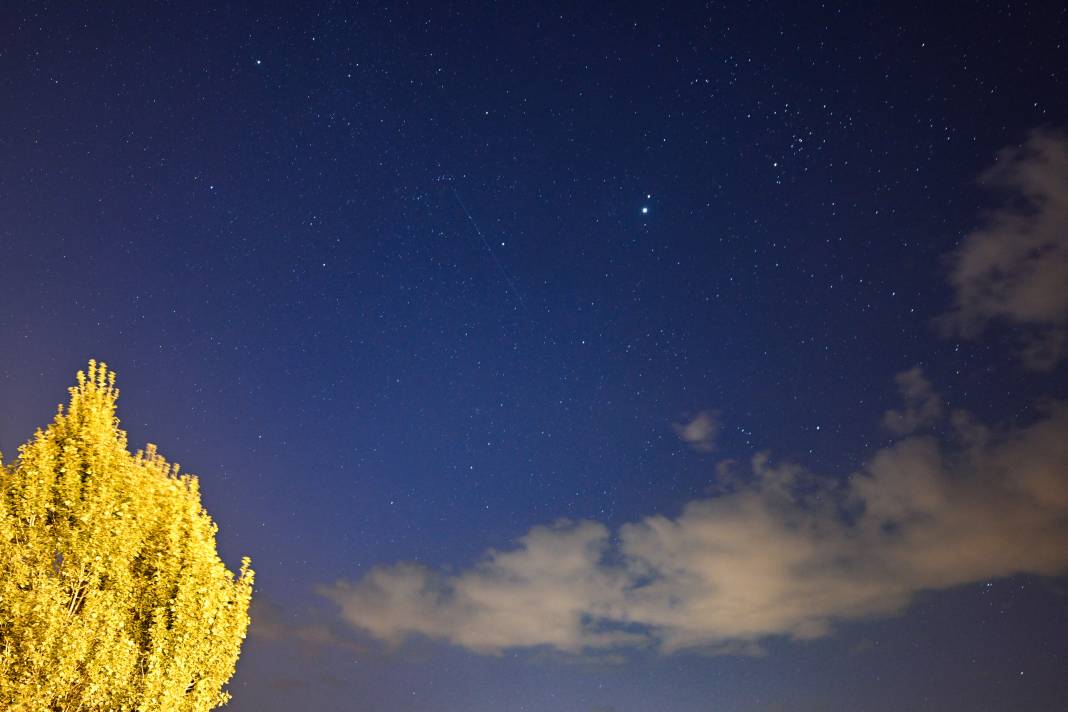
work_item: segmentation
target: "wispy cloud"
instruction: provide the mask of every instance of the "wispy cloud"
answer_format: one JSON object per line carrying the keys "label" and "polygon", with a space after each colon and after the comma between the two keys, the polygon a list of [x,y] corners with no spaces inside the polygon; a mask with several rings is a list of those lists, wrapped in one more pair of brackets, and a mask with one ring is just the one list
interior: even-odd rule
{"label": "wispy cloud", "polygon": [[706,410],[700,412],[688,422],[673,424],[673,428],[680,439],[697,452],[707,453],[715,450],[720,427],[719,412]]}
{"label": "wispy cloud", "polygon": [[[717,496],[689,502],[677,516],[649,516],[612,532],[596,521],[564,522],[534,528],[509,549],[488,551],[481,562],[467,570],[447,574],[410,562],[376,568],[361,580],[325,586],[321,592],[337,603],[346,622],[394,645],[410,634],[421,634],[485,653],[539,646],[570,652],[646,645],[665,652],[691,648],[751,654],[771,635],[802,639],[826,635],[837,621],[890,614],[904,609],[915,594],[1018,573],[1053,575],[1068,571],[1068,404],[1054,403],[1034,424],[1016,428],[989,428],[960,411],[953,416],[949,441],[913,434],[872,453],[867,465],[846,480],[817,475],[793,463],[776,464],[764,453],[753,458],[747,474]],[[911,370],[898,379],[906,399],[900,429],[936,418],[935,408],[923,406],[935,396],[920,372]]]}
{"label": "wispy cloud", "polygon": [[298,622],[291,620],[279,606],[267,601],[260,594],[253,602],[250,611],[250,624],[249,631],[252,636],[266,640],[278,640],[293,641],[314,647],[331,647],[344,649],[351,652],[362,653],[367,652],[367,647],[354,640],[338,633],[334,627],[321,622]]}
{"label": "wispy cloud", "polygon": [[896,434],[903,435],[912,433],[935,422],[942,415],[943,402],[924,375],[921,367],[917,366],[894,376],[904,406],[899,409],[889,410],[884,413],[882,421],[884,427]]}
{"label": "wispy cloud", "polygon": [[1005,205],[989,213],[981,227],[966,236],[951,257],[950,281],[954,291],[954,307],[938,321],[945,333],[973,339],[995,321],[1022,328],[1021,353],[1025,366],[1043,371],[1053,367],[1065,353],[1068,342],[1068,135],[1050,130],[1034,130],[1022,146],[1006,148],[998,154],[996,163],[981,178],[982,183],[1005,194]]}

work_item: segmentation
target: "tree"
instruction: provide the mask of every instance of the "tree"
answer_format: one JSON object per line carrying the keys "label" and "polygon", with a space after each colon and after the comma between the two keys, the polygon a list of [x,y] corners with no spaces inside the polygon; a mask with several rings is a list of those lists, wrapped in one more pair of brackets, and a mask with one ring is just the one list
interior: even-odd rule
{"label": "tree", "polygon": [[24,712],[93,712],[101,710],[200,712],[220,706],[230,698],[221,688],[233,674],[247,626],[254,575],[245,557],[236,579],[216,554],[216,526],[200,504],[198,480],[163,459],[152,444],[132,455],[116,415],[115,373],[90,360],[87,374],[79,371],[66,412],[61,405],[52,423],[20,448],[17,460],[5,466],[0,460],[0,709]]}

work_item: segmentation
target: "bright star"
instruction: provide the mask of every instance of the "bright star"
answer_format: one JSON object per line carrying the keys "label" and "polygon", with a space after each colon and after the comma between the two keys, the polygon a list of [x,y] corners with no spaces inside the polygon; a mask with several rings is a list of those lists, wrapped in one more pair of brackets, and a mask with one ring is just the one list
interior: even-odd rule
{"label": "bright star", "polygon": [[650,209],[646,206],[643,206],[641,209],[642,214],[648,214],[649,210]]}

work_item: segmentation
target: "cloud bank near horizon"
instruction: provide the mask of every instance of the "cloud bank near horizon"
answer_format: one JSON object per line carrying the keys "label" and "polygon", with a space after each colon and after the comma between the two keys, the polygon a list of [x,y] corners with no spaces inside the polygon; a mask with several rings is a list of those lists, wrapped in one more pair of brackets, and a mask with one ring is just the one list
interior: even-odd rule
{"label": "cloud bank near horizon", "polygon": [[[689,502],[676,517],[653,515],[611,531],[599,522],[585,520],[534,527],[511,548],[488,550],[478,564],[454,574],[407,562],[373,568],[363,579],[321,587],[321,593],[337,604],[345,622],[393,646],[411,635],[425,635],[485,654],[543,646],[568,653],[643,646],[667,653],[695,648],[727,653],[755,652],[768,637],[807,639],[829,634],[835,622],[901,612],[917,593],[1024,573],[1053,576],[1068,571],[1068,403],[1048,403],[1042,418],[1025,427],[991,429],[960,410],[948,416],[949,439],[943,442],[930,435],[909,435],[873,453],[865,466],[845,480],[815,474],[795,464],[775,464],[767,454],[755,455],[746,471],[729,473],[719,495]],[[941,401],[918,369],[898,376],[905,405],[887,416],[887,425],[901,433],[942,417]]]}

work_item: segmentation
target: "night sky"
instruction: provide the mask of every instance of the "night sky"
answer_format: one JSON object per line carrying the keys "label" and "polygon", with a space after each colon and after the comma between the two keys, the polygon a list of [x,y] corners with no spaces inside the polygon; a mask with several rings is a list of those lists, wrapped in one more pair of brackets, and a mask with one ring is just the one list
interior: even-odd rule
{"label": "night sky", "polygon": [[9,457],[51,414],[90,357],[118,372],[120,417],[134,447],[148,442],[198,476],[225,561],[252,556],[258,590],[228,709],[390,712],[582,712],[1051,711],[1068,709],[1068,166],[1068,13],[1060,3],[902,4],[510,4],[117,3],[94,6],[11,2],[0,13],[0,449]]}

